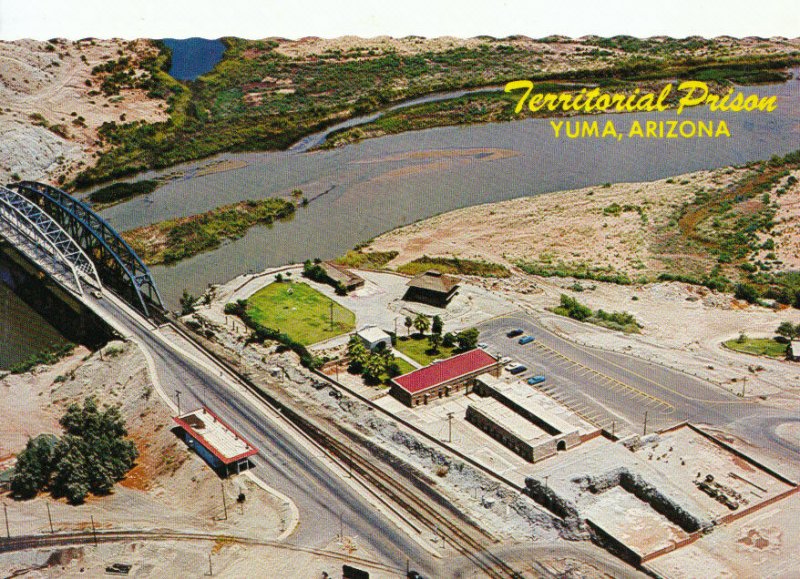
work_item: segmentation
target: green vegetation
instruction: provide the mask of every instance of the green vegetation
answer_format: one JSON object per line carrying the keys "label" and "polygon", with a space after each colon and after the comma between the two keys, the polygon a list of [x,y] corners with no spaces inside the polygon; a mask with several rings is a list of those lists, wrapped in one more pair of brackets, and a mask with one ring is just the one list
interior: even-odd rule
{"label": "green vegetation", "polygon": [[16,497],[25,499],[34,497],[43,490],[48,490],[56,497],[65,497],[72,504],[82,503],[88,494],[102,495],[111,492],[114,484],[123,479],[138,457],[138,452],[133,442],[126,439],[127,433],[124,420],[117,407],[98,408],[95,398],[87,398],[82,406],[71,404],[59,422],[66,433],[60,439],[53,435],[41,435],[28,441],[25,449],[20,453],[11,484],[12,490]]}
{"label": "green vegetation", "polygon": [[61,344],[54,344],[32,355],[24,361],[12,365],[8,370],[13,374],[21,374],[27,372],[36,366],[44,364],[51,365],[55,363],[64,357],[72,353],[75,347],[72,343],[66,342]]}
{"label": "green vegetation", "polygon": [[725,347],[735,351],[751,354],[782,358],[786,356],[788,344],[787,342],[780,342],[773,338],[752,338],[742,335],[740,337],[724,342]]}
{"label": "green vegetation", "polygon": [[92,203],[113,204],[123,202],[135,197],[152,193],[159,186],[159,182],[155,180],[143,180],[138,182],[128,183],[117,183],[104,187],[93,192],[89,195],[89,199]]}
{"label": "green vegetation", "polygon": [[397,267],[397,272],[412,275],[417,275],[429,270],[435,270],[445,274],[453,274],[504,278],[510,276],[510,271],[503,265],[480,260],[474,260],[457,258],[433,257],[424,256]]}
{"label": "green vegetation", "polygon": [[456,353],[456,347],[439,346],[438,350],[433,349],[428,339],[421,334],[414,334],[413,336],[407,337],[398,337],[395,348],[420,364],[424,366],[429,364],[435,360],[449,357]]}
{"label": "green vegetation", "polygon": [[358,249],[349,251],[343,256],[335,260],[336,264],[359,269],[371,269],[378,270],[383,268],[384,266],[398,255],[398,251],[378,252],[364,252]]}
{"label": "green vegetation", "polygon": [[254,320],[248,312],[248,302],[245,300],[239,300],[235,302],[230,302],[225,305],[224,310],[225,314],[230,315],[235,315],[241,318],[249,328],[253,330],[252,334],[248,337],[246,344],[257,342],[263,342],[269,340],[278,342],[285,349],[290,349],[296,353],[300,358],[301,364],[308,368],[317,368],[322,365],[323,360],[313,356],[305,346],[296,340],[292,338],[286,333],[274,328],[264,326]]}
{"label": "green vegetation", "polygon": [[[259,326],[274,328],[287,335],[293,340],[305,346],[352,331],[355,326],[355,315],[305,283],[272,283],[257,292],[247,300],[246,312],[251,320]],[[331,311],[333,322],[331,326]]]}
{"label": "green vegetation", "polygon": [[433,333],[426,338],[422,332],[409,336],[397,338],[395,348],[422,365],[427,365],[435,360],[449,357],[455,354],[476,348],[479,337],[479,330],[475,328],[469,328],[455,334],[448,333],[443,336],[439,333]]}
{"label": "green vegetation", "polygon": [[720,291],[734,291],[736,298],[759,304],[763,299],[773,299],[780,303],[800,307],[800,272],[771,271],[776,264],[774,259],[759,259],[760,251],[774,249],[775,245],[772,235],[777,201],[772,200],[770,193],[774,191],[778,198],[782,193],[781,182],[787,181],[791,171],[800,168],[800,150],[783,156],[749,164],[747,172],[732,185],[714,190],[697,190],[694,199],[677,210],[668,227],[659,232],[659,241],[653,249],[655,253],[704,255],[713,264],[710,269],[696,266],[692,272],[679,260],[666,264],[669,270],[659,275],[659,279],[701,284]]}
{"label": "green vegetation", "polygon": [[220,246],[224,241],[237,239],[243,236],[250,227],[259,224],[270,225],[276,220],[289,218],[294,214],[295,206],[285,199],[269,198],[255,201],[250,200],[230,205],[226,205],[199,215],[168,220],[122,233],[124,238],[144,261],[150,265],[174,263]]}
{"label": "green vegetation", "polygon": [[320,259],[315,259],[314,261],[308,260],[304,263],[303,271],[302,275],[316,282],[331,285],[335,290],[338,295],[347,295],[347,287],[341,281],[337,281],[329,276],[326,270],[321,264],[322,263]]}
{"label": "green vegetation", "polygon": [[[573,277],[577,279],[585,279],[627,285],[634,283],[625,273],[616,271],[610,266],[594,266],[581,262],[573,262],[569,263],[561,261],[554,263],[548,260],[542,260],[538,262],[517,261],[516,265],[525,272],[531,275],[536,275],[544,277]],[[635,281],[646,282],[647,278]]]}
{"label": "green vegetation", "polygon": [[[105,123],[99,130],[103,145],[110,145],[97,164],[78,175],[73,185],[82,187],[149,169],[161,168],[227,151],[284,149],[305,135],[347,118],[385,108],[393,103],[434,92],[497,85],[525,77],[546,88],[545,82],[640,84],[645,81],[703,74],[710,78],[746,80],[774,78],[775,72],[798,60],[797,52],[779,56],[729,56],[717,50],[717,43],[702,47],[694,40],[673,40],[619,55],[586,40],[584,50],[571,57],[568,69],[557,72],[544,71],[548,51],[534,50],[506,39],[486,39],[480,45],[409,54],[387,49],[355,47],[347,51],[332,49],[322,53],[304,56],[288,56],[277,50],[278,41],[225,38],[226,52],[214,70],[189,83],[177,83],[166,74],[171,52],[161,43],[159,55],[140,64],[147,72],[141,78],[131,74],[132,64],[125,56],[97,67],[94,80],[107,95],[129,86],[141,86],[169,103],[169,121],[152,124],[139,122]],[[405,130],[436,124],[475,122],[509,114],[507,94],[471,97],[442,104],[419,105],[418,110],[404,109],[379,120],[382,131]]]}
{"label": "green vegetation", "polygon": [[565,294],[561,294],[560,299],[560,305],[552,309],[553,313],[574,319],[579,321],[583,321],[611,329],[621,331],[627,333],[640,333],[640,326],[632,314],[625,312],[618,312],[610,313],[600,309],[594,311],[590,308],[582,304],[575,299]]}
{"label": "green vegetation", "polygon": [[348,343],[348,371],[355,374],[361,374],[367,384],[373,384],[385,383],[394,377],[404,373],[404,369],[411,366],[403,360],[399,360],[388,350],[379,347],[373,352],[369,351],[358,336],[352,335]]}

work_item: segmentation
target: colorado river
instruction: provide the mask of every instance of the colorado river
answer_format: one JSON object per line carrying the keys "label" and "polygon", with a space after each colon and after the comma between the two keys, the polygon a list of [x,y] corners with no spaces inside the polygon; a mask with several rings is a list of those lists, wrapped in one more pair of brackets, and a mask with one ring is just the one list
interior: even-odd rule
{"label": "colorado river", "polygon": [[287,195],[298,187],[311,202],[289,222],[251,229],[243,238],[170,267],[155,267],[153,272],[163,296],[173,308],[184,288],[198,294],[210,283],[221,282],[248,271],[316,257],[333,258],[357,244],[396,227],[460,207],[609,182],[653,180],[692,171],[764,159],[800,148],[800,82],[792,79],[786,83],[742,88],[744,92],[778,96],[778,109],[770,113],[713,113],[704,108],[690,109],[677,118],[673,112],[575,117],[571,120],[613,120],[619,127],[628,127],[635,120],[726,120],[732,137],[685,139],[566,139],[556,139],[548,119],[439,128],[388,136],[333,150],[306,153],[278,152],[224,155],[220,159],[238,161],[231,166],[247,165],[227,171],[191,176],[198,166],[209,162],[193,163],[145,175],[149,177],[179,172],[186,176],[171,181],[150,196],[107,209],[103,214],[117,229],[126,230],[161,220],[204,212],[220,205],[250,198]]}
{"label": "colorado river", "polygon": [[[298,187],[311,203],[299,208],[293,220],[251,229],[243,238],[175,265],[152,270],[166,303],[174,309],[184,288],[197,295],[211,283],[223,282],[242,273],[315,257],[332,258],[385,231],[440,213],[466,206],[610,182],[647,181],[693,171],[764,159],[800,148],[800,81],[793,79],[785,83],[742,88],[743,92],[778,96],[778,109],[770,113],[713,113],[704,108],[690,109],[677,118],[673,112],[574,117],[570,120],[613,121],[623,129],[636,120],[725,120],[732,137],[684,139],[572,139],[556,138],[548,119],[438,128],[383,137],[332,150],[303,153],[293,151],[222,155],[210,161],[235,161],[227,171],[198,171],[208,160],[143,174],[136,178],[178,175],[152,194],[105,210],[101,214],[121,231],[167,219],[200,213],[221,205],[247,199],[288,195]],[[299,143],[299,150],[319,138]],[[12,321],[6,316],[0,322],[7,327]]]}

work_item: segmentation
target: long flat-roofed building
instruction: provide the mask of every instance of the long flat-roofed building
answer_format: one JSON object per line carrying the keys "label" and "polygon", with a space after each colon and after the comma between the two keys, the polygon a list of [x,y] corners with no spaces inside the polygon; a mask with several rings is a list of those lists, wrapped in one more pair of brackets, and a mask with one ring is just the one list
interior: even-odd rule
{"label": "long flat-roofed building", "polygon": [[450,395],[463,389],[465,393],[470,390],[475,378],[480,374],[489,373],[498,376],[501,370],[501,365],[498,360],[483,350],[479,348],[452,357],[444,360],[437,361],[425,367],[392,379],[391,394],[402,402],[411,407]]}
{"label": "long flat-roofed building", "polygon": [[232,472],[238,473],[249,468],[249,457],[257,454],[258,450],[236,431],[214,413],[205,407],[172,418],[181,428],[187,445],[192,448],[213,468],[226,476]]}
{"label": "long flat-roofed building", "polygon": [[519,382],[506,383],[488,375],[482,375],[475,379],[474,394],[480,397],[467,407],[466,416],[467,420],[527,460],[534,462],[554,455],[560,450],[567,450],[600,435],[600,430],[582,419],[565,407],[538,390]]}

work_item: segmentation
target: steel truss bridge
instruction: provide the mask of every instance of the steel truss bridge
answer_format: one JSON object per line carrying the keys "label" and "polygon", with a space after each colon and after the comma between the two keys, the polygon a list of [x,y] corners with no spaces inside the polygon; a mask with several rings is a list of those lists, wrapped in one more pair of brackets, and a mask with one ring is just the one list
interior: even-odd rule
{"label": "steel truss bridge", "polygon": [[84,295],[82,280],[100,289],[104,284],[149,318],[153,308],[164,309],[163,302],[149,270],[139,257],[113,228],[85,203],[54,187],[37,182],[23,181],[0,188],[0,234],[46,271],[52,277],[80,295]]}

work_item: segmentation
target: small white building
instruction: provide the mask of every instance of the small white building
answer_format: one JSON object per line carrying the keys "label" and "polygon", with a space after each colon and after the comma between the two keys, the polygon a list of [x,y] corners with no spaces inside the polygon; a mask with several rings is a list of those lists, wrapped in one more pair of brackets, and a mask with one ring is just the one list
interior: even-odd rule
{"label": "small white building", "polygon": [[373,352],[380,344],[384,344],[384,348],[389,351],[392,347],[391,336],[376,326],[374,325],[367,325],[357,331],[357,335],[364,344],[366,348]]}
{"label": "small white building", "polygon": [[790,340],[787,350],[787,359],[791,361],[800,361],[800,340]]}

